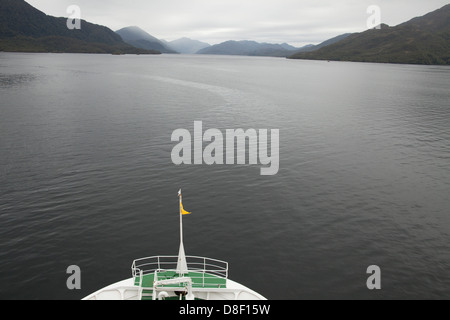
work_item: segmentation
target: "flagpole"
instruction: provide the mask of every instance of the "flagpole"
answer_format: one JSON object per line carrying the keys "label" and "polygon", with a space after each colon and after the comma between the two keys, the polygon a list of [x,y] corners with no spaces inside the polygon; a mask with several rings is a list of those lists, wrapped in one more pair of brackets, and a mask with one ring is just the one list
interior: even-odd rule
{"label": "flagpole", "polygon": [[183,275],[188,273],[187,263],[184,248],[183,241],[183,237],[182,216],[182,199],[181,188],[178,193],[179,197],[179,205],[180,225],[180,244],[178,257],[177,268],[177,273]]}
{"label": "flagpole", "polygon": [[180,224],[180,242],[182,245],[183,241],[183,235],[182,218],[182,213],[181,209],[182,197],[181,190],[180,188],[179,195],[179,208]]}

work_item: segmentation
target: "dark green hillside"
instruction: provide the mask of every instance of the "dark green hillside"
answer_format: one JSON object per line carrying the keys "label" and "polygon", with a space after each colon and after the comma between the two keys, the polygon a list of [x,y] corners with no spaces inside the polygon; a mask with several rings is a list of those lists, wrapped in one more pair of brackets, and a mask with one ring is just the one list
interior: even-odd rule
{"label": "dark green hillside", "polygon": [[90,23],[86,21],[82,20],[80,30],[75,29],[71,30],[66,27],[67,19],[49,16],[33,7],[23,0],[0,0],[0,51],[7,51],[32,52],[65,52],[88,53],[158,53],[160,52],[138,49],[124,43],[120,36],[106,27]]}
{"label": "dark green hillside", "polygon": [[446,65],[450,64],[450,5],[447,5],[440,9],[421,17],[415,18],[407,22],[394,27],[390,27],[382,24],[381,29],[375,29],[353,34],[338,42],[324,47],[312,52],[306,52],[294,54],[289,58],[296,59],[302,59],[348,61],[392,63],[423,64],[433,64]]}

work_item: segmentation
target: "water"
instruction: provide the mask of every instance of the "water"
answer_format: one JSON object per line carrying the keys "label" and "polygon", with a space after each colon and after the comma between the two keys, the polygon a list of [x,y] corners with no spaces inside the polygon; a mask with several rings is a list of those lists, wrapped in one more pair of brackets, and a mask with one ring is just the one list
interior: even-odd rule
{"label": "water", "polygon": [[[0,299],[79,299],[100,288],[131,276],[132,259],[154,255],[177,255],[179,239],[177,190],[183,188],[184,207],[194,213],[183,220],[186,253],[224,260],[230,262],[230,277],[272,299],[450,299],[450,90],[450,69],[443,67],[302,61],[273,58],[174,55],[134,56],[0,53]],[[260,176],[260,165],[174,165],[171,160],[171,133],[178,128],[193,130],[194,121],[203,121],[203,128],[280,129],[280,170],[276,176]],[[371,264],[381,267],[382,290],[369,291],[366,286],[367,269]],[[66,268],[77,264],[81,269],[81,290],[68,290]]]}

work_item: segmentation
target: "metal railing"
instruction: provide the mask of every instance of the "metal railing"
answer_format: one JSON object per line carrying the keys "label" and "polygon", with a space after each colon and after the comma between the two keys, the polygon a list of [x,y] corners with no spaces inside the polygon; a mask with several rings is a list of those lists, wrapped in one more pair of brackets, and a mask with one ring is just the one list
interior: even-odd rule
{"label": "metal railing", "polygon": [[[188,276],[192,278],[194,282],[194,286],[197,285],[216,287],[221,286],[214,281],[217,277],[227,279],[228,277],[228,263],[224,261],[204,257],[192,256],[186,256],[186,260],[189,273]],[[175,276],[177,266],[178,256],[153,256],[134,260],[132,264],[132,275],[134,279],[139,278],[140,283],[142,283],[142,279],[145,275],[164,272],[174,272]]]}

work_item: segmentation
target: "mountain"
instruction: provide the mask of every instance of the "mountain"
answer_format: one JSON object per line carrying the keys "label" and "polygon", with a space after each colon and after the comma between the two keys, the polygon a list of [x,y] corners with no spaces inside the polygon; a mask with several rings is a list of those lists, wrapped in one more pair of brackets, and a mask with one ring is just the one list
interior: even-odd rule
{"label": "mountain", "polygon": [[338,42],[346,38],[351,35],[351,33],[347,33],[329,39],[317,45],[308,45],[301,48],[295,53],[304,52],[311,52],[317,50],[321,48]]}
{"label": "mountain", "polygon": [[210,46],[210,44],[196,40],[194,40],[187,38],[183,37],[183,38],[168,42],[168,45],[174,50],[180,53],[185,54],[194,54],[198,52],[200,50],[206,48]]}
{"label": "mountain", "polygon": [[62,52],[85,53],[158,53],[160,52],[138,49],[127,44],[116,34],[111,30],[106,27],[90,23],[81,19],[81,29],[77,29],[71,30],[67,28],[67,18],[58,18],[49,16],[33,7],[23,0],[0,0],[0,51],[39,52]]}
{"label": "mountain", "polygon": [[347,33],[327,40],[317,45],[310,44],[300,48],[292,46],[286,43],[278,44],[260,43],[253,41],[228,41],[208,47],[197,52],[199,54],[213,54],[236,55],[259,56],[288,57],[296,53],[303,52],[308,52],[316,50],[344,39],[351,34]]}
{"label": "mountain", "polygon": [[280,46],[287,50],[292,50],[290,51],[297,50],[299,49],[286,43],[282,43],[281,45],[280,43]]}
{"label": "mountain", "polygon": [[312,52],[297,53],[288,58],[297,59],[303,59],[349,61],[392,63],[450,65],[450,4],[435,11],[429,13],[421,17],[417,17],[399,25],[394,27],[390,27],[384,24],[380,25],[380,29],[372,29],[364,32],[352,34],[344,39],[335,43],[321,48]]}
{"label": "mountain", "polygon": [[130,45],[139,48],[149,50],[155,50],[159,51],[163,53],[177,53],[177,52],[168,47],[164,42],[154,37],[146,32],[140,28],[136,26],[129,26],[131,27],[126,27],[116,31],[117,34],[120,35],[123,40]]}
{"label": "mountain", "polygon": [[290,55],[299,48],[290,49],[286,49],[286,44],[281,45],[279,44],[259,43],[254,41],[242,40],[244,41],[237,41],[231,40],[202,49],[197,52],[198,54],[235,55],[258,56],[265,56],[286,57]]}

